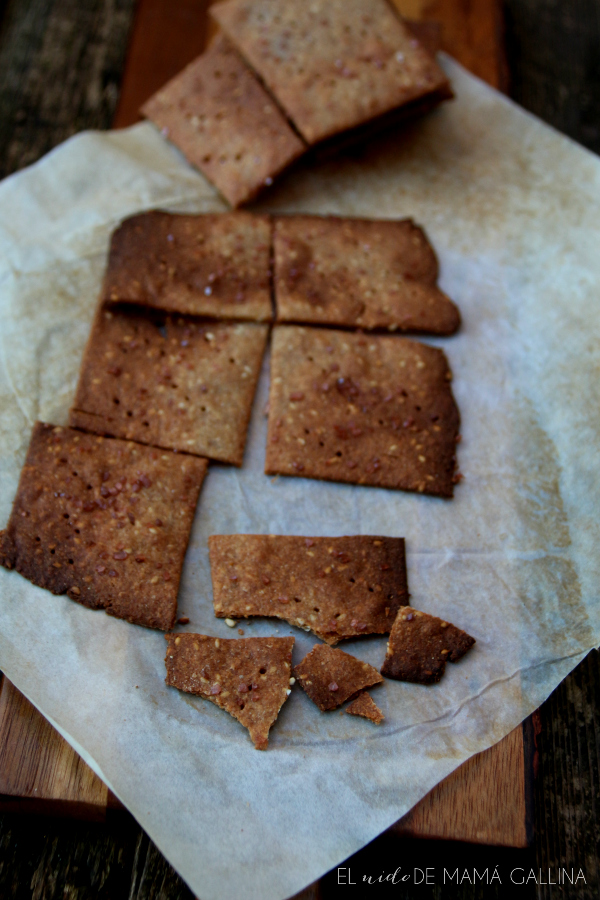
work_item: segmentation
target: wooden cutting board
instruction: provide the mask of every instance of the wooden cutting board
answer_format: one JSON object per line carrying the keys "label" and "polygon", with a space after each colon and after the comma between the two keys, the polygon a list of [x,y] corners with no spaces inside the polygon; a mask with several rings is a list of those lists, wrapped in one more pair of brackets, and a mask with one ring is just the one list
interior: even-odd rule
{"label": "wooden cutting board", "polygon": [[[533,742],[528,738],[532,724],[527,722],[490,749],[470,759],[433,790],[391,829],[400,836],[440,838],[517,847],[525,847],[530,839],[531,808],[529,800],[533,767]],[[0,809],[82,817],[103,821],[109,811],[122,808],[112,793],[26,699],[5,677],[0,684]],[[210,0],[139,0],[133,27],[114,127],[124,127],[137,121],[139,105],[202,51],[214,30],[206,15]],[[506,87],[500,0],[392,0],[403,15],[425,27],[424,34],[439,41],[442,47],[478,76],[503,91]]]}

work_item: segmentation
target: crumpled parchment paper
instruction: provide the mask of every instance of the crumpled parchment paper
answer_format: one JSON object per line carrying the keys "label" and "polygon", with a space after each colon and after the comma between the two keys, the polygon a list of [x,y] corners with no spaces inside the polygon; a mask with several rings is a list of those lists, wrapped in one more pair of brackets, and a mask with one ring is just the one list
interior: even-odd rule
{"label": "crumpled parchment paper", "polygon": [[[441,286],[458,302],[465,322],[457,336],[434,342],[448,354],[463,423],[458,463],[465,477],[452,502],[383,490],[264,476],[268,360],[260,380],[243,469],[211,466],[198,507],[180,593],[180,612],[190,616],[188,630],[228,637],[236,635],[213,616],[207,542],[210,533],[242,532],[311,534],[380,533],[406,536],[412,605],[450,620],[478,638],[475,648],[432,689],[389,681],[372,693],[387,717],[381,728],[339,713],[321,714],[297,688],[282,709],[267,752],[254,751],[245,729],[217,707],[164,686],[164,636],[88,610],[31,585],[14,572],[0,571],[0,666],[21,691],[54,723],[123,801],[200,898],[287,898],[390,826],[463,760],[498,741],[538,706],[599,639],[600,274],[600,161],[532,117],[446,59],[457,99],[406,130],[377,140],[366,151],[289,174],[260,206],[264,209],[378,217],[412,217],[425,226],[441,258]],[[211,187],[146,123],[122,132],[77,135],[35,165],[0,184],[0,295],[1,313],[0,522],[6,523],[34,418],[64,424],[98,291],[111,230],[128,214],[155,207],[203,212],[222,208]],[[311,636],[273,620],[244,624],[246,635],[295,633],[297,662],[315,641]],[[379,666],[384,656],[385,637],[346,642],[343,648]]]}

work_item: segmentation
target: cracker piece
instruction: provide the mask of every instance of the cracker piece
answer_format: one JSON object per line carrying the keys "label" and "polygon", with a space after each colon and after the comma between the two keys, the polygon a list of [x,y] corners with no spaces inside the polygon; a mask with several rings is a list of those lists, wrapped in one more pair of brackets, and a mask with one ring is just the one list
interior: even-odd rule
{"label": "cracker piece", "polygon": [[284,169],[305,152],[306,147],[255,75],[223,35],[218,35],[205,52],[145,103],[141,110],[184,155],[195,166],[212,182],[231,206],[235,207],[252,199]]}
{"label": "cracker piece", "polygon": [[174,626],[180,577],[198,497],[208,462],[193,456],[175,454],[124,441],[105,438],[38,422],[34,428],[7,529],[0,533],[0,563],[55,594],[63,594],[92,609],[104,609],[110,614],[139,625],[166,630]]}
{"label": "cracker piece", "polygon": [[277,326],[273,332],[266,473],[294,475],[407,490],[451,498],[455,480],[455,444],[458,436],[459,414],[450,389],[451,374],[444,351],[398,336],[372,336],[298,326]]}
{"label": "cracker piece", "polygon": [[278,101],[309,145],[373,119],[391,110],[432,94],[448,95],[449,91],[446,75],[385,0],[329,0],[301,3],[290,0],[227,0],[212,7],[210,12]]}
{"label": "cracker piece", "polygon": [[272,317],[270,290],[270,260],[271,224],[268,216],[253,215],[240,211],[220,214],[194,215],[176,215],[159,211],[151,211],[126,219],[113,234],[102,294],[104,301],[124,301],[180,313],[228,319],[270,321]]}
{"label": "cracker piece", "polygon": [[385,660],[381,670],[382,674],[389,678],[423,684],[438,683],[444,673],[447,661],[457,662],[475,643],[475,639],[455,626],[437,617],[409,608],[404,608],[399,611],[389,638]]}
{"label": "cracker piece", "polygon": [[365,717],[375,724],[379,725],[383,722],[385,717],[382,712],[372,699],[370,695],[366,692],[361,692],[358,696],[344,711],[351,715]]}
{"label": "cracker piece", "polygon": [[217,617],[242,618],[259,615],[277,617],[306,630],[310,630],[332,646],[342,639],[373,633],[389,633],[400,606],[408,603],[404,539],[378,536],[310,537],[263,535],[214,535],[208,538],[215,613]]}
{"label": "cracker piece", "polygon": [[456,305],[437,287],[438,261],[424,231],[410,220],[373,220],[310,216],[286,216],[276,218],[274,231],[275,285],[277,321],[322,324],[371,329],[382,329],[448,335],[457,330],[460,318]]}
{"label": "cracker piece", "polygon": [[317,644],[294,669],[294,675],[311,700],[323,711],[334,709],[363,689],[382,682],[382,678],[374,667],[345,652],[322,644]]}
{"label": "cracker piece", "polygon": [[242,462],[247,428],[269,327],[252,323],[235,324],[166,317],[129,307],[99,308],[85,351],[76,395],[69,419],[70,425],[91,431],[194,454],[240,466]]}
{"label": "cracker piece", "polygon": [[167,634],[168,648],[165,661],[167,672],[166,683],[188,693],[201,695],[226,711],[246,727],[256,748],[263,750],[267,749],[269,731],[290,691],[289,685],[294,637],[264,637],[237,639],[222,639],[195,633]]}

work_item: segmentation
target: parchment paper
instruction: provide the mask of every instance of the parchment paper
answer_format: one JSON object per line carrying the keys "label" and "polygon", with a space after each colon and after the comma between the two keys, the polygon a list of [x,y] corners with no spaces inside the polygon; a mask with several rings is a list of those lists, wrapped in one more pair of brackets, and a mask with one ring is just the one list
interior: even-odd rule
{"label": "parchment paper", "polygon": [[[217,898],[283,898],[299,890],[385,829],[466,758],[498,741],[536,707],[600,639],[599,471],[600,329],[598,306],[600,263],[600,161],[473,78],[451,60],[444,60],[458,98],[408,130],[379,140],[366,152],[289,174],[261,208],[383,217],[412,216],[425,226],[441,258],[442,286],[459,305],[465,322],[458,336],[438,341],[450,359],[463,428],[458,460],[465,477],[453,501],[263,474],[268,365],[261,376],[243,469],[211,466],[199,504],[180,592],[180,611],[191,617],[186,629],[232,638],[231,630],[213,615],[206,541],[210,533],[271,532],[306,534],[383,533],[407,538],[409,584],[413,606],[448,618],[478,638],[475,648],[432,689],[388,681],[372,692],[387,717],[381,728],[339,713],[321,714],[297,688],[279,715],[267,753],[254,750],[244,729],[222,710],[164,686],[164,636],[88,610],[31,585],[17,574],[0,571],[0,665],[9,678],[49,717],[123,801],[202,900]],[[152,207],[208,211],[222,208],[212,189],[147,123],[123,132],[78,135],[31,168],[0,184],[1,406],[0,441],[1,523],[7,520],[34,418],[64,424],[100,283],[110,232],[122,217]],[[284,624],[258,621],[244,625],[246,635],[295,633],[297,662],[315,639]],[[386,638],[347,642],[344,649],[380,666]]]}

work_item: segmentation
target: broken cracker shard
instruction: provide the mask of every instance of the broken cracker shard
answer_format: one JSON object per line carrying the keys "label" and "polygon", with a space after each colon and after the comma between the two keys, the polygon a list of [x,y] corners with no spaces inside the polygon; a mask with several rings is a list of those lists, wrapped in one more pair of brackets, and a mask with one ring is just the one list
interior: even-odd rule
{"label": "broken cracker shard", "polygon": [[423,684],[431,684],[439,682],[444,673],[447,661],[458,662],[476,642],[472,636],[446,621],[418,610],[405,608],[399,611],[389,638],[385,660],[380,672],[388,678]]}
{"label": "broken cracker shard", "polygon": [[325,642],[334,645],[343,639],[376,633],[389,633],[399,608],[408,604],[404,539],[361,535],[330,538],[281,535],[212,535],[208,539],[215,614],[221,618],[237,619],[249,616],[273,616],[314,633]]}
{"label": "broken cracker shard", "polygon": [[335,709],[365,688],[381,683],[383,679],[374,667],[349,654],[326,645],[316,645],[293,670],[295,678],[313,702],[323,711]]}
{"label": "broken cracker shard", "polygon": [[167,635],[168,647],[165,663],[167,672],[166,683],[183,691],[203,696],[225,710],[247,728],[256,749],[267,749],[269,732],[290,692],[291,660],[294,639],[273,637],[234,639],[214,639],[208,635],[188,633]]}

